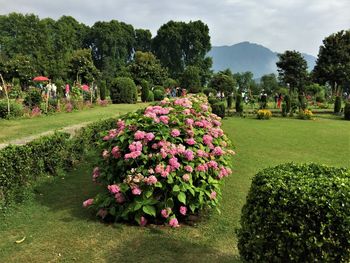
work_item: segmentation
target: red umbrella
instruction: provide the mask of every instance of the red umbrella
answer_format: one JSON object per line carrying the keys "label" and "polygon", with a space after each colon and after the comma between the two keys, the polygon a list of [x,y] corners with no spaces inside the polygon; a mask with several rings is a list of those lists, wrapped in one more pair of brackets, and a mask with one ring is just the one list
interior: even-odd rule
{"label": "red umbrella", "polygon": [[49,81],[49,78],[42,76],[38,76],[34,78],[33,77],[33,81]]}

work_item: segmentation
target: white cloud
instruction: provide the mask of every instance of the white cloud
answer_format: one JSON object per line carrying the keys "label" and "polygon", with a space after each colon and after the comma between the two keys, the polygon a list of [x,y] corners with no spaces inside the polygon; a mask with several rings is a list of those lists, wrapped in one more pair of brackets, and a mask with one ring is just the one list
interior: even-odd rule
{"label": "white cloud", "polygon": [[101,0],[97,1],[85,0],[70,1],[66,0],[55,1],[39,0],[14,0],[10,1],[0,0],[1,14],[6,14],[11,12],[34,13],[42,17],[51,17],[56,19],[63,15],[69,15],[86,24],[91,25],[97,21],[107,21],[114,19],[130,23],[136,28],[149,28],[154,34],[160,26],[170,20],[182,20],[187,21],[200,19],[209,25],[213,45],[229,45],[244,41],[255,42],[266,46],[275,51],[282,52],[287,49],[294,49],[316,55],[324,37],[340,30],[350,28],[350,17],[347,12],[350,8],[350,1],[346,0],[259,0],[179,0],[175,1],[163,0],[128,0]]}

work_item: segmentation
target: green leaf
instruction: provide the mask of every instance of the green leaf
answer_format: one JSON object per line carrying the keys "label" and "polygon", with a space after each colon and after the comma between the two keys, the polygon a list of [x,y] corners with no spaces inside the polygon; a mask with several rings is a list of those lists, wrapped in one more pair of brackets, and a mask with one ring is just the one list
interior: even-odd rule
{"label": "green leaf", "polygon": [[174,185],[173,190],[173,192],[179,192],[180,191],[180,187],[178,185]]}
{"label": "green leaf", "polygon": [[153,192],[154,191],[150,190],[146,192],[145,191],[145,196],[147,199],[151,197],[153,193]]}
{"label": "green leaf", "polygon": [[155,185],[155,187],[161,188],[162,186],[161,182],[158,181]]}
{"label": "green leaf", "polygon": [[177,197],[178,199],[181,203],[186,204],[186,197],[185,193],[181,192],[180,192]]}
{"label": "green leaf", "polygon": [[143,206],[142,210],[144,210],[142,211],[149,215],[156,217],[156,210],[154,206],[146,205],[147,206]]}
{"label": "green leaf", "polygon": [[196,206],[194,204],[190,204],[189,206],[192,212],[194,213],[195,212]]}
{"label": "green leaf", "polygon": [[133,211],[137,211],[138,210],[142,207],[142,203],[136,202],[135,206],[134,207]]}

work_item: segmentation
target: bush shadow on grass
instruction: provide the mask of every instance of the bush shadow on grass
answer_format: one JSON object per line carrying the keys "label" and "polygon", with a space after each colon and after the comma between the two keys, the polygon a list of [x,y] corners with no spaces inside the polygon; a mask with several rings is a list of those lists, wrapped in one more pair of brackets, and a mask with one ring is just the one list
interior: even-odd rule
{"label": "bush shadow on grass", "polygon": [[[82,202],[89,198],[93,197],[99,192],[99,187],[92,183],[91,174],[95,156],[93,154],[89,154],[85,160],[74,168],[73,170],[65,173],[61,176],[57,177],[52,180],[46,180],[37,185],[34,190],[36,194],[36,201],[45,206],[55,211],[60,210],[69,210],[69,212],[73,217],[86,220],[96,220],[96,217],[87,210],[82,207]],[[73,218],[66,218],[65,221],[71,221]]]}
{"label": "bush shadow on grass", "polygon": [[123,262],[181,262],[203,262],[238,263],[242,262],[239,257],[240,256],[229,254],[225,254],[218,250],[205,244],[201,244],[185,240],[177,239],[166,233],[164,233],[155,229],[144,235],[130,239],[123,243],[123,246],[117,249],[112,251],[107,255],[106,260],[107,263]]}

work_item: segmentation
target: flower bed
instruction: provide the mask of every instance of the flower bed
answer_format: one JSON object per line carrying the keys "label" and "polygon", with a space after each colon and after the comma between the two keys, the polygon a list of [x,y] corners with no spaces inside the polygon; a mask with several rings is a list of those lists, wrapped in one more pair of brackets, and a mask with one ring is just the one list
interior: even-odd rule
{"label": "flower bed", "polygon": [[272,112],[270,110],[264,109],[260,109],[262,110],[258,110],[257,114],[257,118],[260,119],[270,119],[272,116]]}
{"label": "flower bed", "polygon": [[101,144],[101,158],[98,166],[93,171],[93,181],[105,188],[104,192],[98,194],[95,198],[86,200],[83,205],[92,208],[99,217],[108,221],[121,221],[136,222],[142,226],[148,222],[168,224],[173,227],[177,227],[180,220],[184,219],[190,214],[196,214],[204,208],[215,207],[220,197],[220,180],[231,173],[231,169],[227,166],[228,156],[235,153],[228,149],[230,143],[220,127],[220,118],[210,112],[206,96],[196,96],[172,100],[166,99],[157,104],[127,115],[119,120],[116,128],[106,133]]}

